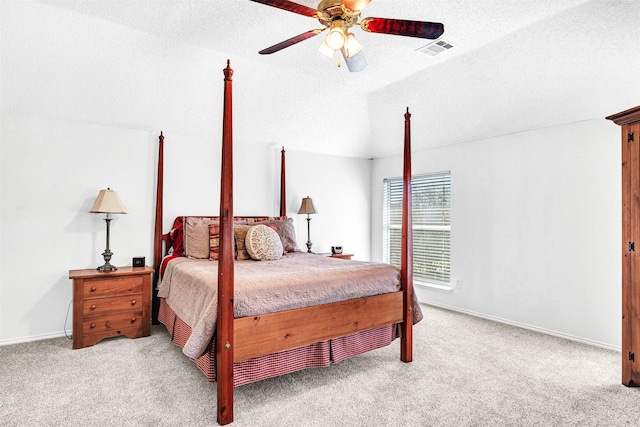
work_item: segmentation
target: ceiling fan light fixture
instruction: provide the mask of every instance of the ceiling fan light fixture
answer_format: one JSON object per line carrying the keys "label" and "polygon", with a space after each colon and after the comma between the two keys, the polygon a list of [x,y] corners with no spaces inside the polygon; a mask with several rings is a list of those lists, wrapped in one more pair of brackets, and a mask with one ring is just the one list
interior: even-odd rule
{"label": "ceiling fan light fixture", "polygon": [[335,49],[331,48],[328,43],[326,37],[325,39],[318,49],[319,50],[317,51],[333,60],[334,57],[335,51]]}
{"label": "ceiling fan light fixture", "polygon": [[348,33],[347,39],[346,40],[344,46],[346,57],[351,57],[359,53],[362,49],[362,45],[360,44],[352,33]]}
{"label": "ceiling fan light fixture", "polygon": [[344,47],[343,49],[342,47],[341,52],[345,60],[346,65],[350,72],[358,72],[363,70],[367,67],[367,63],[363,50],[349,57],[347,57]]}
{"label": "ceiling fan light fixture", "polygon": [[333,49],[339,49],[343,47],[345,43],[347,38],[346,31],[346,24],[344,20],[340,19],[335,19],[331,24],[329,33],[326,39],[328,45]]}

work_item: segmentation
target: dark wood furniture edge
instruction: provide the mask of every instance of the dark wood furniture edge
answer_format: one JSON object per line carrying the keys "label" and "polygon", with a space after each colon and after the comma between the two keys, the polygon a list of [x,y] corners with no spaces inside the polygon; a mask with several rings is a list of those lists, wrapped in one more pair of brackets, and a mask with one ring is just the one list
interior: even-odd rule
{"label": "dark wood furniture edge", "polygon": [[404,293],[403,306],[403,321],[401,327],[402,334],[401,341],[401,360],[404,362],[412,362],[412,357],[413,299],[413,280],[412,269],[413,265],[412,236],[412,195],[411,180],[412,176],[411,159],[411,137],[410,128],[411,124],[410,120],[411,116],[408,106],[405,114],[404,133],[403,174],[402,226],[401,251],[401,288]]}
{"label": "dark wood furniture edge", "polygon": [[108,276],[118,276],[135,274],[152,273],[155,271],[149,266],[139,267],[123,266],[125,267],[118,267],[118,270],[104,271],[100,271],[95,268],[85,269],[69,270],[69,279],[81,278],[94,277],[101,275]]}
{"label": "dark wood furniture edge", "polygon": [[[640,210],[640,204],[635,194],[640,185],[640,148],[638,147],[640,135],[640,105],[633,108],[605,117],[622,127],[621,143],[622,225],[621,247],[622,263],[622,292],[621,363],[621,381],[623,385],[630,387],[637,387],[640,383],[640,372],[634,368],[635,358],[634,339],[639,333],[640,323],[637,319],[637,313],[640,308],[636,294],[640,289],[632,289],[638,277],[635,266],[638,262],[636,252],[629,249],[628,243],[640,234],[640,222],[634,218]],[[636,132],[628,132],[631,126],[637,127],[637,136],[632,135]]]}
{"label": "dark wood furniture edge", "polygon": [[217,403],[217,419],[219,424],[224,425],[233,422],[234,398],[233,373],[234,347],[233,321],[234,313],[233,304],[234,292],[233,225],[233,153],[232,112],[232,78],[233,72],[228,59],[227,66],[224,70],[224,103],[222,141],[220,205],[220,248],[218,264],[218,296],[216,330],[216,345]]}
{"label": "dark wood furniture edge", "polygon": [[[159,324],[158,315],[160,304],[157,294],[156,284],[160,276],[160,264],[162,260],[163,252],[163,242],[165,242],[165,236],[163,236],[162,229],[163,207],[163,169],[164,157],[163,153],[164,143],[164,137],[161,130],[159,138],[156,196],[155,224],[154,227],[154,240],[153,267],[155,271],[152,281],[152,324]],[[167,241],[169,236],[166,236]]]}
{"label": "dark wood furniture edge", "polygon": [[[235,319],[234,331],[236,342],[234,360],[239,361],[292,349],[397,323],[402,322],[403,291],[396,292],[307,307],[269,314],[239,318]],[[370,311],[376,311],[376,317],[370,316]]]}
{"label": "dark wood furniture edge", "polygon": [[282,146],[281,155],[281,164],[280,187],[280,216],[286,216],[286,171],[285,150]]}
{"label": "dark wood furniture edge", "polygon": [[640,122],[640,105],[626,110],[606,117],[607,120],[610,120],[619,125],[634,124],[632,123]]}
{"label": "dark wood furniture edge", "polygon": [[[146,265],[142,267],[134,267],[128,266],[120,267],[116,270],[101,271],[94,268],[69,270],[69,277],[73,282],[73,349],[79,349],[94,345],[106,338],[120,335],[135,338],[149,336],[151,332],[150,327],[150,319],[151,280],[154,270]],[[116,329],[110,332],[102,331],[94,333],[85,333],[84,328],[84,322],[89,316],[83,313],[83,306],[87,297],[84,292],[85,280],[96,281],[103,281],[113,278],[142,275],[142,282],[141,293],[148,296],[142,298],[140,310],[142,314],[142,329],[137,327],[131,328],[127,327]],[[96,298],[100,300],[110,299],[108,294],[101,294]],[[112,317],[119,315],[116,313],[109,313]],[[95,296],[89,298],[96,300]]]}

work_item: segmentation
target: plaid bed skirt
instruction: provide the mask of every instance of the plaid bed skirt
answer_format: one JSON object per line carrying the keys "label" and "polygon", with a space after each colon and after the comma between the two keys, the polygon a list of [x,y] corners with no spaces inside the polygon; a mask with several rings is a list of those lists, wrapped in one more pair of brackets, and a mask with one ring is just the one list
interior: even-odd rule
{"label": "plaid bed skirt", "polygon": [[[399,328],[394,325],[389,325],[380,328],[313,344],[307,346],[249,359],[244,361],[234,362],[234,387],[268,378],[278,376],[308,368],[325,366],[369,351],[389,345],[398,335]],[[161,298],[158,320],[165,325],[171,336],[174,343],[182,348],[187,341],[192,331],[186,323],[178,317],[165,300]],[[206,376],[211,383],[216,381],[215,339],[211,341],[206,352],[200,358],[192,359]]]}

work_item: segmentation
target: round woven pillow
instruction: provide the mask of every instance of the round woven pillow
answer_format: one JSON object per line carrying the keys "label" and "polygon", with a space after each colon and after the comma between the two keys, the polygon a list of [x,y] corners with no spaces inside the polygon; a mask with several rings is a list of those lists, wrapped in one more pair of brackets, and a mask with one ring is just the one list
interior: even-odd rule
{"label": "round woven pillow", "polygon": [[269,227],[264,225],[257,225],[249,228],[246,235],[245,242],[246,249],[253,260],[276,260],[282,258],[283,248],[282,243],[278,234],[276,231]]}

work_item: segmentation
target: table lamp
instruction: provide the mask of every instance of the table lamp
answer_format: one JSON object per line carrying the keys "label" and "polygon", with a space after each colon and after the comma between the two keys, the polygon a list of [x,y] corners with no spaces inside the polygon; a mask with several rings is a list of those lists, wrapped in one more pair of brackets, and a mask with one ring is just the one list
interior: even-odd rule
{"label": "table lamp", "polygon": [[99,194],[89,212],[94,213],[102,213],[106,214],[105,220],[106,222],[106,248],[102,255],[104,258],[105,264],[96,269],[100,271],[106,271],[117,270],[117,267],[110,264],[110,260],[113,254],[110,250],[109,246],[110,236],[110,223],[112,219],[111,214],[125,214],[127,213],[115,190],[108,188],[105,190],[100,190]]}
{"label": "table lamp", "polygon": [[310,214],[317,214],[315,209],[311,197],[303,197],[301,205],[298,214],[307,214],[307,224],[308,238],[306,244],[308,253],[312,253],[311,249],[312,245],[310,238],[310,219],[311,221]]}

